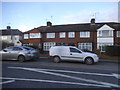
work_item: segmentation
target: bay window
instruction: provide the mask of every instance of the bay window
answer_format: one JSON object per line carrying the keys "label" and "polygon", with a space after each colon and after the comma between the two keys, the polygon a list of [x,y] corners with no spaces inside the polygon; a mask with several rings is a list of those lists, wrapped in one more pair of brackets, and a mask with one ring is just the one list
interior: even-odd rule
{"label": "bay window", "polygon": [[41,34],[39,33],[30,33],[30,38],[41,38]]}

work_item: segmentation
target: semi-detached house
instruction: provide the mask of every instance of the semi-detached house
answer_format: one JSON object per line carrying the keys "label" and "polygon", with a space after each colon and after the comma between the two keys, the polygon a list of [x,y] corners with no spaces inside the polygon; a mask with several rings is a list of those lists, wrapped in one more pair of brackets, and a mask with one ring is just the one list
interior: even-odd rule
{"label": "semi-detached house", "polygon": [[22,44],[22,32],[20,30],[16,29],[11,29],[11,27],[9,26],[6,27],[8,28],[0,30],[0,42],[3,42],[12,43],[16,46],[21,46]]}
{"label": "semi-detached house", "polygon": [[86,49],[92,51],[96,51],[98,49],[102,52],[104,52],[104,47],[107,45],[120,45],[120,23],[110,22],[99,23],[95,23],[95,19],[91,19],[90,23],[76,24],[57,25],[52,25],[52,23],[51,22],[47,22],[47,25],[32,29],[32,30],[25,32],[24,33],[24,41],[23,45],[35,45],[45,52],[49,51],[49,49],[51,46],[60,45],[68,45],[75,46],[81,49]]}

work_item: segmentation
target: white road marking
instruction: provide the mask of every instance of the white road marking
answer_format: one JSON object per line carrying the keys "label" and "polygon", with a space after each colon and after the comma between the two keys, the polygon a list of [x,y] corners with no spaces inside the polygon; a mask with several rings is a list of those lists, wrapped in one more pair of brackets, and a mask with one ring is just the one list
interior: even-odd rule
{"label": "white road marking", "polygon": [[80,78],[76,77],[63,74],[56,73],[44,71],[44,70],[37,69],[31,68],[18,67],[14,67],[14,69],[20,69],[32,71],[43,73],[57,76],[69,78],[79,80],[88,82],[92,83],[101,84],[105,86],[119,87],[120,87],[119,85],[109,83],[105,82],[97,81],[88,79]]}
{"label": "white road marking", "polygon": [[[72,71],[65,70],[61,70],[49,69],[43,69],[31,68],[34,69],[39,70],[50,71],[63,72],[68,73],[81,74],[93,75],[106,76],[110,77],[114,77],[118,79],[120,79],[120,74],[116,74],[114,73],[110,74],[106,74],[96,73],[82,72]],[[20,67],[7,67],[10,68],[22,68]]]}
{"label": "white road marking", "polygon": [[0,84],[5,84],[15,82],[15,80],[10,80],[8,81],[0,82]]}
{"label": "white road marking", "polygon": [[0,77],[0,79],[8,79],[6,80],[11,79],[23,81],[29,81],[36,82],[40,82],[53,83],[66,84],[79,85],[90,86],[101,87],[105,87],[110,88],[110,86],[106,86],[94,84],[88,84],[84,83],[70,82],[59,81],[49,80],[36,79],[32,79],[20,78],[12,78],[4,77]]}
{"label": "white road marking", "polygon": [[120,74],[117,74],[113,73],[112,75],[117,78],[120,79]]}

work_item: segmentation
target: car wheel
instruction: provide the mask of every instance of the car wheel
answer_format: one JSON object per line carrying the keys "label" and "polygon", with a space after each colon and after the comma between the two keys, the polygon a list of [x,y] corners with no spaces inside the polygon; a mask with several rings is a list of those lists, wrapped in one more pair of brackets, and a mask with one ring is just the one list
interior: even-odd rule
{"label": "car wheel", "polygon": [[93,58],[89,57],[85,59],[85,63],[89,65],[93,64],[94,62]]}
{"label": "car wheel", "polygon": [[19,56],[18,59],[19,62],[24,62],[25,61],[25,57],[23,56]]}
{"label": "car wheel", "polygon": [[54,62],[57,63],[61,62],[60,61],[60,58],[57,56],[54,57]]}

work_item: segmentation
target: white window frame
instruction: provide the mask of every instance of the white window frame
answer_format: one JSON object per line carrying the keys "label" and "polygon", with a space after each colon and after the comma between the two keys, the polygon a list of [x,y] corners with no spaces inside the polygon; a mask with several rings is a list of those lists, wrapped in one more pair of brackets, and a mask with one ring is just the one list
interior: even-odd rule
{"label": "white window frame", "polygon": [[30,33],[30,38],[41,38],[41,33]]}
{"label": "white window frame", "polygon": [[56,45],[56,43],[54,42],[44,42],[43,45],[43,50],[45,51],[49,51],[49,50],[51,47]]}
{"label": "white window frame", "polygon": [[83,38],[89,38],[90,36],[90,32],[80,32],[80,37]]}
{"label": "white window frame", "polygon": [[90,51],[92,51],[92,43],[86,43],[88,42],[84,43],[85,42],[81,43],[78,43],[78,48],[82,50],[86,49]]}
{"label": "white window frame", "polygon": [[47,38],[55,38],[55,33],[47,33]]}
{"label": "white window frame", "polygon": [[75,38],[75,32],[68,32],[68,37],[71,38]]}
{"label": "white window frame", "polygon": [[7,36],[2,36],[2,40],[7,40]]}
{"label": "white window frame", "polygon": [[24,39],[29,39],[29,34],[24,34]]}
{"label": "white window frame", "polygon": [[[113,37],[113,30],[101,30],[99,31],[98,32],[98,36],[101,37],[109,37]],[[108,35],[104,34],[106,35],[103,36],[103,32],[106,31],[108,31]]]}
{"label": "white window frame", "polygon": [[119,35],[120,35],[119,32],[120,34],[120,31],[117,31],[117,37],[120,37]]}
{"label": "white window frame", "polygon": [[59,35],[60,38],[65,38],[66,37],[66,33],[64,32],[60,32]]}

